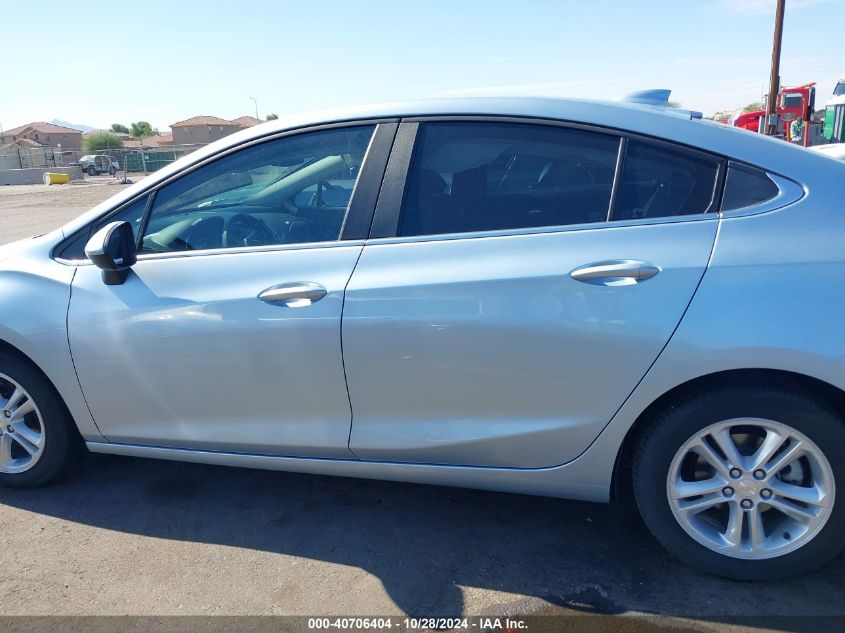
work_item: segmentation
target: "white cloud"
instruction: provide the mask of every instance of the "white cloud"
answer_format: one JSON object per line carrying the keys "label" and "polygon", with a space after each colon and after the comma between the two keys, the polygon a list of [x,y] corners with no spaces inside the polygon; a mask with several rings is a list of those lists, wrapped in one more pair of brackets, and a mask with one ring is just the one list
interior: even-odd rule
{"label": "white cloud", "polygon": [[[719,10],[735,14],[752,15],[774,14],[776,4],[776,0],[715,0],[714,6]],[[814,6],[830,2],[833,0],[788,0],[786,7],[787,12],[809,8]]]}

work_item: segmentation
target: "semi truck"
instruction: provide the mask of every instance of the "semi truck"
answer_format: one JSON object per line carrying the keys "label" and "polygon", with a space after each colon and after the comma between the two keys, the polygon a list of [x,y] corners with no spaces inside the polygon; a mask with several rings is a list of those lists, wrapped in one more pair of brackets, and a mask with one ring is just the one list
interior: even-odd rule
{"label": "semi truck", "polygon": [[[809,128],[808,123],[812,117],[815,105],[815,81],[800,86],[780,88],[776,102],[776,108],[778,135],[789,141],[792,141],[792,122],[797,119],[805,122],[802,127],[803,135],[801,141],[805,146],[809,144]],[[749,112],[741,113],[731,122],[735,126],[761,133],[765,120],[765,110],[756,110]]]}

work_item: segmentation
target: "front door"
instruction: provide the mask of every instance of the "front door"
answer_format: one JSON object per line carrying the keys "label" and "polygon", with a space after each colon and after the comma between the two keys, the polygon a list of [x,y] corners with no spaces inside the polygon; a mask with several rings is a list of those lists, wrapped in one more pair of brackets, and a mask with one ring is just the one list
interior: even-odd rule
{"label": "front door", "polygon": [[[365,246],[347,290],[343,326],[344,357],[354,420],[349,448],[361,459],[452,465],[536,468],[559,465],[577,457],[598,435],[650,367],[676,328],[705,270],[716,235],[720,161],[699,154],[604,133],[552,126],[484,121],[420,123],[404,195],[379,200],[375,227],[401,204],[392,237],[373,239]],[[396,139],[408,135],[409,123]]]}
{"label": "front door", "polygon": [[104,285],[98,268],[81,264],[74,279],[68,319],[70,345],[83,392],[98,427],[110,442],[289,456],[347,457],[351,416],[342,363],[340,323],[344,291],[364,242],[340,239],[350,201],[375,126],[367,125],[307,132],[265,142],[221,157],[155,190],[146,210],[141,254],[123,285]]}

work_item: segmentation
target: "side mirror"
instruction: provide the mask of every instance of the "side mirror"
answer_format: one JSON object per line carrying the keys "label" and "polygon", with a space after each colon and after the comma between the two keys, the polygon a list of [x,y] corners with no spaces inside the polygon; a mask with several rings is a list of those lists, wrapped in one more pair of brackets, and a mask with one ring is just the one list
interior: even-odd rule
{"label": "side mirror", "polygon": [[118,285],[124,283],[128,275],[130,268],[137,262],[137,249],[132,226],[126,221],[117,221],[107,225],[96,232],[86,244],[85,253],[94,265],[101,269],[104,283],[108,285]]}

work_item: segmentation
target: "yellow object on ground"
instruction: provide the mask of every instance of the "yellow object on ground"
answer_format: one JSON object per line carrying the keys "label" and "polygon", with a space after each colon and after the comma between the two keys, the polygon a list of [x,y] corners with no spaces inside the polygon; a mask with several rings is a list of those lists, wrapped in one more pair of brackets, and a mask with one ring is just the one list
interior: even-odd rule
{"label": "yellow object on ground", "polygon": [[69,174],[63,173],[55,173],[45,172],[43,177],[44,183],[49,185],[56,184],[65,184],[69,182],[70,178]]}

